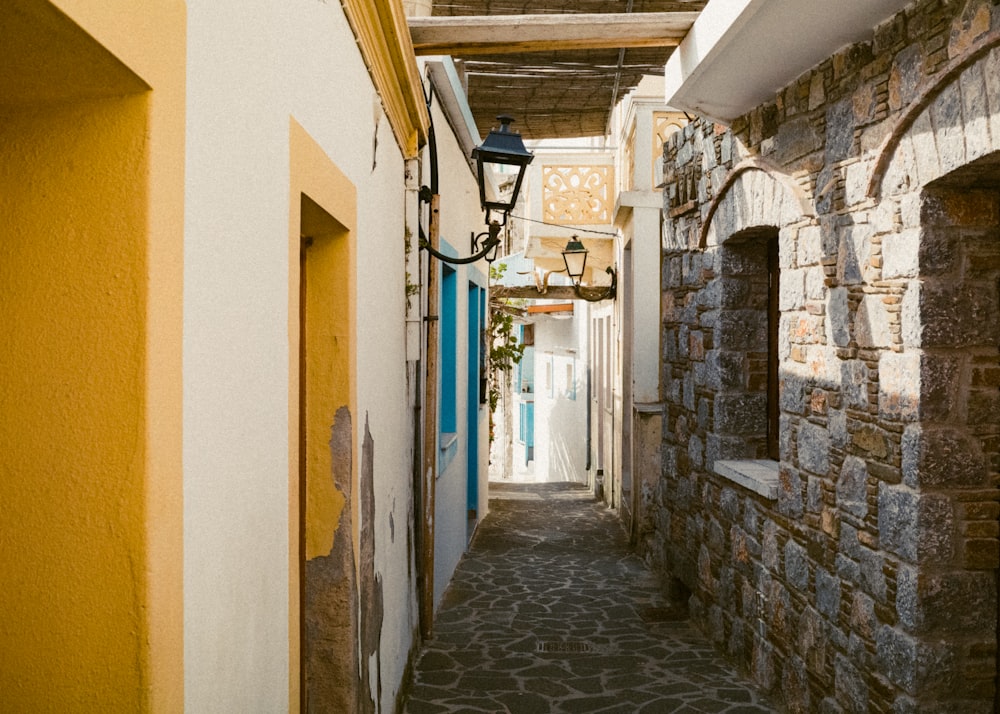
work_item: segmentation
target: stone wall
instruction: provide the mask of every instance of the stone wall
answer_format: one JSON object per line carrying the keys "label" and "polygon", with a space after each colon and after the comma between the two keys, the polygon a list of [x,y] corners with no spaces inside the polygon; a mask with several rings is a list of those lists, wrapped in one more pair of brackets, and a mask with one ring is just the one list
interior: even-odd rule
{"label": "stone wall", "polygon": [[[728,128],[696,120],[665,145],[662,371],[664,410],[662,475],[641,522],[640,546],[649,561],[689,592],[693,616],[722,649],[795,712],[991,712],[995,698],[1000,450],[1000,8],[988,0],[919,2],[873,31],[872,41],[845,48]],[[778,294],[768,295],[768,245],[777,245]],[[777,354],[777,395],[769,397],[767,385],[769,353]],[[776,301],[776,341],[768,341],[768,305]],[[777,429],[769,429],[769,407],[777,406]]]}

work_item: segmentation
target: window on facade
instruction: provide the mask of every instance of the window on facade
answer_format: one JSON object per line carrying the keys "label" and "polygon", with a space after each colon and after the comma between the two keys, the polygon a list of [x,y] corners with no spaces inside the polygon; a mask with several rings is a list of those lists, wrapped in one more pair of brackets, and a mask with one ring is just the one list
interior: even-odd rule
{"label": "window on facade", "polygon": [[446,266],[442,266],[440,336],[441,351],[440,356],[441,390],[441,401],[439,411],[441,433],[455,433],[457,428],[456,382],[457,378],[457,277],[455,271]]}
{"label": "window on facade", "polygon": [[778,305],[780,278],[777,228],[752,229],[732,236],[722,247],[718,359],[720,387],[716,407],[715,431],[725,440],[728,458],[779,460],[778,344],[780,315]]}

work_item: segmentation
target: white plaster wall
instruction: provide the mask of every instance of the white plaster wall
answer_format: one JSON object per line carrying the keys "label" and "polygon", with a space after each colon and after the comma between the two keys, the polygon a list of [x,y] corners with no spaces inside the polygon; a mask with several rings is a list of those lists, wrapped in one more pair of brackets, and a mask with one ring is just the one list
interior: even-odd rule
{"label": "white plaster wall", "polygon": [[[468,325],[469,313],[468,290],[470,281],[487,287],[488,266],[485,261],[470,265],[455,265],[457,284],[456,420],[458,437],[456,454],[447,464],[439,459],[435,498],[435,546],[434,601],[438,604],[468,543],[468,408],[479,411],[479,495],[481,504],[488,488],[488,470],[484,458],[484,442],[488,441],[485,407],[481,408],[477,401],[468,404]],[[466,161],[463,151],[449,129],[447,121],[435,102],[432,115],[436,132],[439,167],[440,219],[440,237],[444,252],[463,257],[470,256],[470,233],[485,231],[484,215],[480,208],[477,180]],[[424,183],[431,181],[425,169]]]}
{"label": "white plaster wall", "polygon": [[[535,473],[537,480],[548,482],[586,481],[586,384],[587,372],[586,343],[580,340],[580,317],[560,318],[539,315],[535,321]],[[575,383],[575,398],[571,398],[566,383],[568,365],[574,365]],[[547,372],[551,367],[551,387],[547,382]]]}
{"label": "white plaster wall", "polygon": [[289,678],[289,565],[288,432],[290,359],[288,313],[289,273],[288,254],[290,117],[294,117],[322,146],[358,189],[357,253],[358,291],[356,458],[360,459],[366,422],[375,442],[376,568],[382,577],[385,615],[382,632],[383,710],[391,710],[416,625],[414,584],[410,581],[406,531],[411,505],[411,426],[407,408],[404,335],[403,226],[404,162],[384,116],[340,5],[306,0],[191,0],[188,4],[188,98],[185,241],[184,353],[185,613],[185,703],[188,711],[274,712],[287,710]]}

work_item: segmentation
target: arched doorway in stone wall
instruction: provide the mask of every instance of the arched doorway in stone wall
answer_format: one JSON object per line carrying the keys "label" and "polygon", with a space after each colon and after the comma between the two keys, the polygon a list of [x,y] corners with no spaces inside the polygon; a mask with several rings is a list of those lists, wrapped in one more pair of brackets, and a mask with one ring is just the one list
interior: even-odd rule
{"label": "arched doorway in stone wall", "polygon": [[945,576],[926,569],[915,589],[923,601],[922,626],[930,636],[937,627],[946,628],[955,653],[967,656],[966,672],[983,671],[981,680],[969,674],[962,686],[980,688],[986,699],[991,685],[995,703],[1000,706],[1000,671],[995,653],[1000,631],[1000,561],[998,487],[1000,483],[1000,156],[1000,151],[972,162],[928,184],[922,193],[920,213],[921,226],[918,261],[920,279],[919,302],[921,358],[920,419],[904,431],[903,475],[929,495],[939,494],[951,499],[955,522],[950,564],[960,569]]}
{"label": "arched doorway in stone wall", "polygon": [[[881,243],[883,279],[910,279],[901,308],[904,349],[895,380],[904,393],[894,395],[885,386],[891,371],[881,375],[880,401],[896,399],[893,409],[904,417],[901,452],[903,489],[912,489],[911,524],[897,529],[901,537],[891,543],[893,527],[881,528],[883,546],[904,554],[913,565],[898,574],[896,643],[906,640],[929,666],[904,668],[914,674],[904,683],[923,700],[992,702],[1000,712],[1000,518],[1000,178],[1000,127],[994,87],[1000,74],[1000,47],[990,39],[950,62],[937,83],[925,88],[896,121],[873,164],[869,194],[883,208],[894,205],[899,230]],[[899,650],[886,639],[885,656]]]}

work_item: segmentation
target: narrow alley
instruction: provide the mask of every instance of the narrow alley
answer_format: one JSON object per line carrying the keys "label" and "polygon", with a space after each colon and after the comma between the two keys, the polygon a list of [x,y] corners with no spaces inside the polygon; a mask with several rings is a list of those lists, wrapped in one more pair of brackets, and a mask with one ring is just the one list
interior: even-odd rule
{"label": "narrow alley", "polygon": [[630,553],[618,516],[593,499],[586,486],[572,483],[490,483],[490,509],[445,594],[435,624],[435,633],[421,651],[405,711],[409,714],[456,712],[524,713],[581,712],[621,713],[714,712],[731,714],[774,711],[773,707],[717,655],[707,640],[690,625],[683,611],[665,600],[662,587],[640,560]]}

